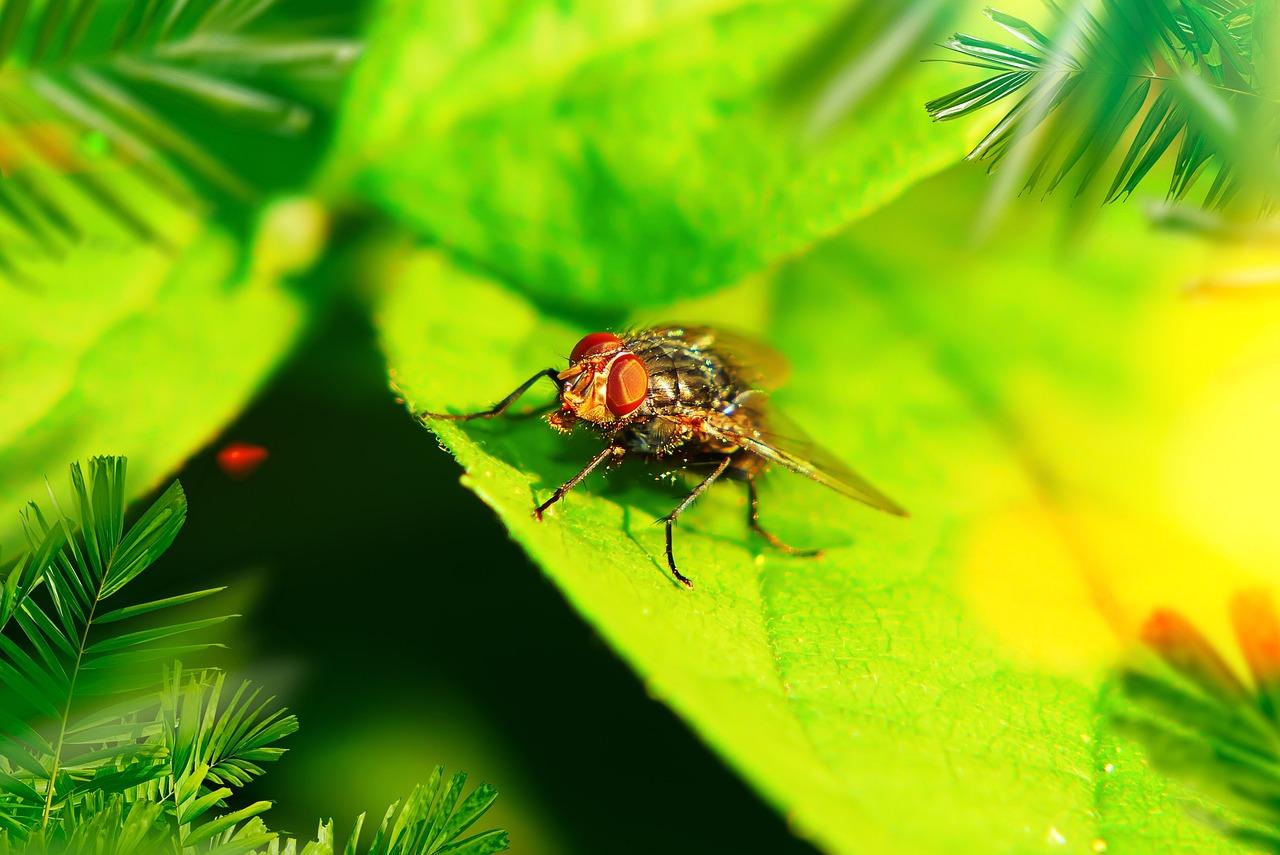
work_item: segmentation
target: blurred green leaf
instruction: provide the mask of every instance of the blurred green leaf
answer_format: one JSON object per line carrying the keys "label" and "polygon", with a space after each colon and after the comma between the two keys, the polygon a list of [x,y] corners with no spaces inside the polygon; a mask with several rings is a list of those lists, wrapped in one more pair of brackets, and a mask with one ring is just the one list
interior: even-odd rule
{"label": "blurred green leaf", "polygon": [[864,103],[875,103],[896,80],[911,72],[911,64],[918,64],[922,50],[934,42],[967,4],[953,0],[911,0],[898,4],[851,0],[842,15],[823,30],[816,41],[804,50],[779,78],[777,95],[782,107],[800,113],[805,133],[817,139],[841,123],[856,119]]}
{"label": "blurred green leaf", "polygon": [[141,183],[187,209],[210,209],[223,202],[258,203],[266,193],[298,185],[316,162],[342,75],[359,53],[359,43],[350,36],[356,11],[325,15],[303,5],[270,0],[248,3],[219,0],[47,0],[5,3],[0,18],[0,221],[18,233],[0,245],[0,269],[25,268],[25,256],[44,253],[57,258],[66,247],[100,235],[103,216],[140,238],[167,245],[173,242],[168,225],[103,173],[129,172]]}
{"label": "blurred green leaf", "polygon": [[[529,511],[601,445],[590,435],[559,437],[535,420],[429,425],[466,470],[465,482],[502,517],[514,537],[658,696],[670,704],[806,835],[833,852],[1242,852],[1193,815],[1210,809],[1148,768],[1136,747],[1108,731],[1108,662],[1123,634],[1132,586],[1173,597],[1187,577],[1179,564],[1133,553],[1163,540],[1107,504],[1127,496],[1135,513],[1152,504],[1152,479],[1137,474],[1152,437],[1108,449],[1167,394],[1160,382],[1144,385],[1145,343],[1159,332],[1190,261],[1181,244],[1145,235],[1132,214],[1100,231],[1097,245],[1055,255],[1043,213],[1024,207],[996,253],[977,253],[964,238],[974,176],[957,173],[923,187],[770,281],[759,279],[664,315],[760,330],[794,360],[793,380],[776,398],[790,414],[913,512],[907,522],[876,513],[786,473],[771,473],[763,492],[762,519],[788,541],[829,550],[822,561],[787,558],[748,534],[741,490],[718,484],[679,522],[674,549],[696,590],[682,590],[666,572],[659,518],[682,493],[653,481],[642,463],[590,478],[539,524]],[[425,250],[402,265],[378,316],[394,383],[413,410],[480,410],[540,368],[559,365],[584,328],[539,308],[487,275]],[[1207,364],[1210,352],[1183,328],[1171,347]],[[527,407],[551,399],[548,388],[529,392]],[[666,799],[697,801],[674,785]]]}
{"label": "blurred green leaf", "polygon": [[[0,495],[11,508],[33,496],[45,495],[45,477],[59,474],[67,461],[102,452],[130,455],[130,498],[148,492],[237,414],[293,344],[305,318],[305,303],[286,289],[279,265],[256,263],[258,258],[272,258],[277,239],[269,231],[261,235],[246,273],[241,271],[240,245],[218,226],[204,226],[150,194],[128,174],[107,175],[120,191],[139,201],[181,239],[172,252],[121,229],[104,215],[93,222],[97,237],[69,248],[63,258],[33,257],[23,266],[32,279],[8,280],[0,272]],[[0,542],[13,545],[18,523],[16,515],[0,517]]]}
{"label": "blurred green leaf", "polygon": [[919,179],[952,162],[966,150],[966,129],[934,128],[912,106],[914,99],[962,80],[963,71],[940,65],[925,66],[898,87],[882,86],[876,109],[865,108],[857,122],[815,146],[804,140],[803,129],[781,119],[771,100],[777,76],[842,14],[843,2],[665,2],[440,4],[385,0],[378,11],[344,111],[330,179],[354,184],[359,192],[442,244],[497,272],[541,302],[598,310],[657,303],[722,287],[801,250],[889,200]]}

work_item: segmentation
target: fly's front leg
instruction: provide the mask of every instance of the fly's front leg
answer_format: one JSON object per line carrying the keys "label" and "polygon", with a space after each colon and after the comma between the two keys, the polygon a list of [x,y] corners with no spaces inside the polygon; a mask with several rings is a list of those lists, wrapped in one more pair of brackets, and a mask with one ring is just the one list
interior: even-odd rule
{"label": "fly's front leg", "polygon": [[543,377],[549,378],[556,386],[558,393],[560,389],[557,370],[548,368],[541,371],[534,375],[523,383],[503,399],[489,409],[473,413],[461,414],[433,413],[427,412],[419,413],[417,417],[456,421],[467,421],[477,419],[490,419],[501,415],[532,386]]}
{"label": "fly's front leg", "polygon": [[731,462],[731,457],[725,456],[711,473],[699,483],[681,503],[671,512],[660,520],[665,523],[666,546],[666,555],[669,568],[676,580],[686,587],[691,589],[693,585],[690,579],[686,577],[678,570],[673,552],[673,531],[676,520],[704,491],[726,471]]}
{"label": "fly's front leg", "polygon": [[621,459],[626,453],[624,446],[610,445],[600,451],[575,475],[556,489],[550,498],[535,508],[533,514],[535,518],[540,521],[545,511],[554,504],[559,501],[603,462],[610,459]]}
{"label": "fly's front leg", "polygon": [[786,543],[770,532],[762,527],[759,521],[759,502],[754,477],[746,480],[748,490],[749,508],[749,526],[772,546],[786,553],[800,557],[820,557],[822,553],[821,549],[803,549],[794,547]]}

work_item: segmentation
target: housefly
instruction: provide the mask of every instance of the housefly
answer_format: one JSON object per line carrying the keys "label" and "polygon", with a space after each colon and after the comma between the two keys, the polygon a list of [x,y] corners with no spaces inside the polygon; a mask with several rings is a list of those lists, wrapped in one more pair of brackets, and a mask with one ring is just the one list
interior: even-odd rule
{"label": "housefly", "polygon": [[786,362],[776,351],[742,336],[709,327],[666,325],[615,334],[601,331],[584,336],[573,349],[566,369],[547,368],[537,373],[488,410],[464,414],[424,413],[422,417],[463,421],[498,417],[544,376],[556,385],[559,404],[545,417],[552,428],[566,433],[582,422],[604,436],[607,445],[533,511],[537,519],[603,463],[634,456],[659,460],[674,467],[707,472],[690,492],[665,518],[667,563],[673,576],[687,588],[693,585],[679,570],[672,550],[674,522],[706,489],[723,476],[744,482],[748,490],[748,525],[772,546],[791,554],[816,555],[819,551],[795,549],[761,526],[756,481],[771,464],[796,473],[874,508],[904,517],[904,509],[810,440],[772,406],[767,392],[785,380]]}

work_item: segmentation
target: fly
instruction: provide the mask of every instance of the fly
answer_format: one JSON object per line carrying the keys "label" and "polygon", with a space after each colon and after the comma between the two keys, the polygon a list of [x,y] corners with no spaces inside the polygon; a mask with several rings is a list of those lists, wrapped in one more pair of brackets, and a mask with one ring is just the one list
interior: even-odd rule
{"label": "fly", "polygon": [[557,385],[558,405],[545,417],[552,428],[566,433],[582,422],[604,436],[607,445],[533,511],[537,519],[603,463],[634,457],[657,459],[677,467],[710,470],[665,518],[666,557],[670,572],[683,586],[693,585],[678,569],[673,550],[673,531],[677,518],[715,482],[724,476],[745,482],[748,493],[748,525],[771,545],[789,554],[816,556],[820,551],[796,549],[761,526],[756,481],[771,464],[801,475],[891,515],[907,516],[905,510],[803,434],[771,405],[767,391],[785,380],[786,361],[774,350],[744,337],[708,327],[667,325],[620,334],[597,332],[583,337],[572,350],[567,369],[542,369],[488,410],[464,414],[424,413],[424,417],[461,421],[499,417],[544,376]]}

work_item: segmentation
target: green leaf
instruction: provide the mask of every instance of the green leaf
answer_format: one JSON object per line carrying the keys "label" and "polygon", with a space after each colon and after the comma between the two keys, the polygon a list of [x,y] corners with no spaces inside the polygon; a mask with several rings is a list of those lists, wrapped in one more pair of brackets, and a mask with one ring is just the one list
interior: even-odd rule
{"label": "green leaf", "polygon": [[[506,850],[508,843],[507,832],[497,830],[485,831],[462,840],[456,839],[489,809],[496,797],[496,789],[482,783],[464,800],[456,815],[454,810],[466,779],[466,773],[456,772],[445,786],[442,766],[436,766],[427,784],[417,786],[405,799],[389,806],[366,851],[373,855],[456,853],[463,855],[485,855]],[[320,851],[333,853],[332,825],[321,824],[316,845],[325,847]],[[347,855],[358,852],[358,840],[364,817],[358,817],[345,849]],[[309,846],[305,852],[315,851]]]}
{"label": "green leaf", "polygon": [[[180,485],[175,480],[131,528],[128,535],[114,550],[110,575],[104,581],[103,598],[111,596],[153,563],[173,542],[185,521],[186,511],[185,496]],[[120,500],[116,505],[123,510],[125,502]]]}
{"label": "green leaf", "polygon": [[85,652],[86,657],[94,657],[101,654],[126,648],[148,644],[153,641],[184,633],[197,631],[220,624],[233,616],[218,616],[182,623],[169,624],[119,635],[97,642],[88,647]]}
{"label": "green leaf", "polygon": [[159,610],[187,604],[225,590],[225,587],[217,587],[161,599],[113,610],[98,617],[96,622],[100,625],[128,619]]}
{"label": "green leaf", "polygon": [[329,178],[354,188],[420,231],[501,274],[542,302],[609,310],[713,290],[787,257],[873,210],[965,152],[967,130],[933,127],[912,105],[965,77],[958,69],[913,64],[904,79],[878,87],[874,104],[864,104],[852,125],[812,146],[800,139],[799,125],[778,116],[771,102],[773,83],[818,33],[838,19],[844,3],[833,0],[778,3],[688,1],[635,3],[626,14],[594,3],[492,1],[464,4],[382,1],[348,95]]}
{"label": "green leaf", "polygon": [[455,814],[448,819],[448,823],[441,833],[441,839],[448,841],[456,838],[472,825],[492,806],[498,795],[496,788],[486,784],[481,784],[469,795]]}
{"label": "green leaf", "polygon": [[509,834],[505,831],[493,830],[480,833],[438,850],[441,855],[492,855],[496,853],[506,851],[509,847]]}
{"label": "green leaf", "polygon": [[30,592],[42,579],[49,566],[64,545],[64,532],[60,529],[52,529],[39,534],[33,533],[38,539],[32,551],[21,556],[4,580],[3,590],[0,594],[0,631],[17,610],[25,603]]}
{"label": "green leaf", "polygon": [[[817,562],[777,554],[746,530],[744,497],[734,484],[716,485],[679,521],[674,552],[696,589],[675,585],[665,568],[662,527],[651,525],[688,489],[656,484],[642,462],[589,478],[540,523],[530,511],[601,446],[598,436],[558,436],[534,419],[427,424],[465,470],[464,482],[498,513],[514,538],[638,675],[803,833],[833,853],[1077,851],[1244,851],[1185,810],[1210,811],[1202,801],[1147,767],[1133,743],[1109,730],[1108,664],[1122,626],[1146,616],[1140,600],[1118,614],[1108,603],[1138,598],[1125,579],[1158,572],[1145,597],[1176,597],[1189,572],[1177,564],[1178,551],[1146,555],[1162,538],[1138,523],[1154,504],[1144,432],[1180,378],[1165,364],[1153,377],[1140,372],[1181,304],[1171,297],[1191,266],[1184,245],[1152,237],[1132,215],[1118,209],[1091,246],[1058,255],[1043,211],[1023,206],[987,252],[975,251],[966,238],[975,175],[958,172],[918,189],[811,257],[707,300],[663,311],[662,318],[756,329],[794,360],[792,380],[774,399],[837,454],[911,509],[910,521],[879,514],[787,473],[771,473],[763,490],[762,521],[792,543],[828,549]],[[395,385],[411,410],[481,410],[541,368],[558,366],[586,328],[539,307],[505,284],[429,250],[402,262],[377,320]],[[1227,359],[1201,340],[1184,317],[1168,338],[1172,365]],[[552,399],[550,384],[530,390],[521,406],[532,410]]]}
{"label": "green leaf", "polygon": [[[62,260],[28,259],[25,280],[10,280],[0,269],[0,492],[14,506],[17,498],[45,495],[45,479],[59,476],[68,461],[102,453],[124,453],[130,457],[130,498],[145,494],[239,413],[293,343],[305,319],[305,305],[285,288],[278,270],[251,262],[242,274],[239,246],[218,226],[201,227],[182,211],[168,206],[119,175],[120,187],[147,201],[147,209],[186,235],[172,253],[99,224],[110,236],[71,248]],[[19,528],[16,513],[0,514],[0,543],[11,543]],[[265,234],[255,259],[275,252],[272,236]],[[130,561],[120,583],[139,566]],[[10,238],[0,223],[0,244]]]}
{"label": "green leaf", "polygon": [[190,834],[186,835],[183,839],[184,846],[191,846],[202,841],[208,840],[231,829],[239,823],[265,813],[272,807],[272,803],[268,801],[258,801],[245,808],[218,817],[191,830]]}

